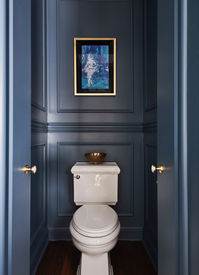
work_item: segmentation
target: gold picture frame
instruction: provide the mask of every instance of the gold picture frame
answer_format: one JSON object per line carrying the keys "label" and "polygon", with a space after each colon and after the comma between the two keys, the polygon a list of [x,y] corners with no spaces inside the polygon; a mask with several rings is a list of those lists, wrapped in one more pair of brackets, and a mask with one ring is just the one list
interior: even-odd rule
{"label": "gold picture frame", "polygon": [[[116,38],[74,38],[74,96],[116,96]],[[83,58],[83,54],[86,58],[90,57],[90,67],[87,66],[87,73],[86,73],[82,63]],[[95,60],[100,60],[99,64],[92,59],[91,59],[94,55]],[[96,83],[91,80],[92,75]],[[84,54],[81,50],[88,51]],[[88,52],[92,50],[92,54]],[[101,48],[103,53],[101,55]],[[100,54],[98,53],[100,48]],[[104,63],[101,63],[103,59]],[[87,82],[84,82],[86,78]],[[94,69],[97,67],[99,69]],[[95,51],[97,50],[97,54]]]}

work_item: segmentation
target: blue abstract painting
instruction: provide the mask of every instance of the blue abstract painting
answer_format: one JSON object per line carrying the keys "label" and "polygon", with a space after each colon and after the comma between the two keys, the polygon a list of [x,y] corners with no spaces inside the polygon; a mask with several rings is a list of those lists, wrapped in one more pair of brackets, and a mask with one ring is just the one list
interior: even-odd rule
{"label": "blue abstract painting", "polygon": [[82,45],[82,71],[81,73],[82,77],[81,81],[82,89],[109,89],[109,46],[107,45]]}

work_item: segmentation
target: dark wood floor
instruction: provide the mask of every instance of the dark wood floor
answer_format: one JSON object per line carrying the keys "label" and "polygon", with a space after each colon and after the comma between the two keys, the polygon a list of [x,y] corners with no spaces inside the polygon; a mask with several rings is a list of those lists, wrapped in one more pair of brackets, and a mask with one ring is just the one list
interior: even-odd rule
{"label": "dark wood floor", "polygon": [[[156,275],[152,265],[146,252],[141,242],[119,241],[115,248],[111,252],[111,259],[113,267],[114,275]],[[40,264],[36,273],[36,275],[76,275],[76,272],[80,257],[80,252],[73,246],[72,242],[58,241],[54,242],[49,242],[47,249]]]}

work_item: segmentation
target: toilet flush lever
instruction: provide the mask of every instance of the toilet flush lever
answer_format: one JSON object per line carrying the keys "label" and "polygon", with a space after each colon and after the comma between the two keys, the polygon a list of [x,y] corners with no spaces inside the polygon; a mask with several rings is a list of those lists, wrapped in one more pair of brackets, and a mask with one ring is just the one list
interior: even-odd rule
{"label": "toilet flush lever", "polygon": [[76,175],[75,177],[76,179],[80,179],[80,175]]}
{"label": "toilet flush lever", "polygon": [[157,167],[153,165],[151,167],[151,172],[154,173],[157,171],[161,174],[164,172],[165,168],[165,167],[161,165]]}

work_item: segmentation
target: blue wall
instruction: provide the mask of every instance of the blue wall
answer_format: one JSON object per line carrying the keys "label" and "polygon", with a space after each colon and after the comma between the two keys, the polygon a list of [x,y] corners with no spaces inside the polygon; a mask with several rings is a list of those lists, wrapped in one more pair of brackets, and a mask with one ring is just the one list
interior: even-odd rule
{"label": "blue wall", "polygon": [[[143,136],[143,33],[143,12],[142,1],[136,0],[110,1],[87,1],[49,0],[47,4],[47,84],[48,98],[48,227],[50,240],[70,238],[69,229],[69,223],[76,208],[73,199],[73,183],[70,169],[76,161],[84,161],[84,153],[91,151],[102,151],[107,153],[107,161],[116,161],[122,170],[119,179],[119,201],[115,208],[119,215],[122,227],[120,238],[127,239],[142,239],[144,219],[144,182],[143,163],[144,159]],[[73,92],[73,37],[117,37],[117,97],[74,97]]]}
{"label": "blue wall", "polygon": [[[156,61],[156,33],[154,32],[156,13],[155,0],[150,7],[144,2],[138,0],[88,1],[48,0],[46,4],[46,17],[45,13],[45,2],[33,1],[32,64],[32,161],[38,165],[39,169],[38,174],[32,177],[32,210],[31,233],[33,266],[37,263],[43,246],[42,242],[46,243],[46,226],[48,227],[49,239],[53,240],[70,238],[69,223],[76,208],[73,199],[73,183],[70,169],[76,161],[84,161],[84,153],[91,151],[103,151],[107,153],[107,161],[116,161],[122,170],[119,176],[119,200],[115,208],[118,213],[122,226],[120,238],[142,240],[144,232],[144,243],[155,264],[156,261],[157,245],[156,209],[156,178],[150,173],[150,165],[156,163]],[[73,92],[73,37],[117,37],[117,97],[74,97]],[[46,190],[47,192],[47,220],[46,217]]]}
{"label": "blue wall", "polygon": [[145,247],[155,267],[157,268],[157,185],[156,180],[157,182],[156,174],[151,174],[151,165],[157,165],[157,0],[150,0],[152,1],[145,0],[144,3],[144,123],[145,127],[144,140],[144,172],[145,176],[144,183],[145,204],[144,225],[144,230],[143,239]]}
{"label": "blue wall", "polygon": [[32,42],[31,44],[32,48],[31,84],[32,100],[32,118],[31,159],[32,165],[37,165],[37,173],[31,176],[31,218],[30,255],[31,273],[33,273],[36,268],[43,253],[46,247],[48,239],[47,220],[47,210],[46,189],[47,191],[46,180],[47,154],[47,130],[46,124],[47,120],[46,103],[47,95],[46,97],[45,58],[45,5],[45,1],[35,0],[32,3],[32,32],[31,36]]}
{"label": "blue wall", "polygon": [[199,157],[199,148],[198,144],[199,136],[199,125],[198,121],[199,113],[199,95],[198,91],[199,59],[199,39],[198,35],[199,19],[198,15],[199,11],[199,1],[189,1],[188,4],[187,14],[188,22],[188,52],[187,56],[188,60],[187,83],[187,106],[188,116],[187,120],[188,130],[188,157],[187,161],[188,169],[188,194],[185,194],[188,199],[188,210],[189,218],[188,216],[189,244],[188,250],[189,256],[189,274],[194,275],[198,275],[199,265],[198,257],[199,251],[199,236],[198,232],[199,224],[199,201],[198,197],[199,191],[198,177]]}

